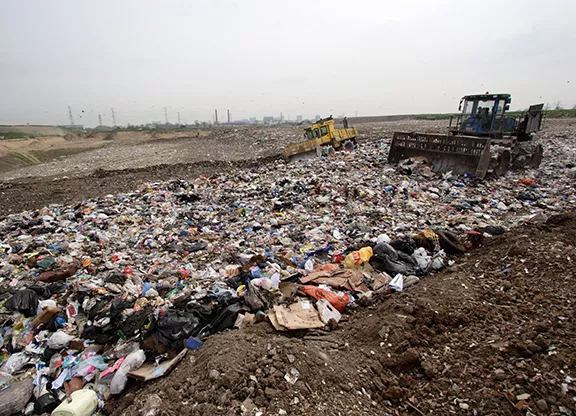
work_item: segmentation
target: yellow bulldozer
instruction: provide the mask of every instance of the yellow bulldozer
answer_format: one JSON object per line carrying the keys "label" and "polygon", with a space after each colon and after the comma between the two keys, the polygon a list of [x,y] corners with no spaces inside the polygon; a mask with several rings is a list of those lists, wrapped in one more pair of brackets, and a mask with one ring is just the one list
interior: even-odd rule
{"label": "yellow bulldozer", "polygon": [[331,155],[336,150],[343,149],[352,150],[356,147],[357,131],[355,128],[349,128],[347,118],[343,119],[344,129],[336,129],[332,116],[320,120],[304,130],[304,141],[288,145],[284,149],[284,158],[288,161],[310,158],[316,156]]}

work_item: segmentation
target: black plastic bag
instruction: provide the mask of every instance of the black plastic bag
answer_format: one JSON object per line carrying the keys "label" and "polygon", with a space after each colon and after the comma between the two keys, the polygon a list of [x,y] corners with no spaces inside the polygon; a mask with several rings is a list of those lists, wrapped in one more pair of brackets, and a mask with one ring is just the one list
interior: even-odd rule
{"label": "black plastic bag", "polygon": [[415,261],[413,257],[401,251],[399,251],[398,254],[398,259],[403,262],[409,264],[413,266],[417,266],[417,262]]}
{"label": "black plastic bag", "polygon": [[393,277],[397,274],[401,274],[405,276],[416,274],[417,270],[410,264],[405,263],[399,260],[393,260],[389,257],[385,255],[386,256],[374,256],[370,259],[370,263],[375,269],[380,271],[384,271],[388,274]]}
{"label": "black plastic bag", "polygon": [[389,245],[397,251],[401,251],[409,255],[412,255],[414,251],[418,248],[415,242],[412,238],[408,237],[405,237],[391,241]]}
{"label": "black plastic bag", "polygon": [[391,259],[393,260],[397,260],[398,258],[398,252],[390,245],[384,242],[377,244],[373,249],[373,254],[382,257],[387,256]]}
{"label": "black plastic bag", "polygon": [[108,305],[109,301],[108,299],[99,299],[96,303],[88,312],[88,316],[89,320],[96,320],[99,315],[104,311],[107,310],[104,308]]}
{"label": "black plastic bag", "polygon": [[31,317],[36,315],[39,301],[37,293],[31,289],[17,290],[8,301],[4,305],[6,309],[13,311],[18,311],[24,314],[25,317]]}
{"label": "black plastic bag", "polygon": [[209,305],[192,302],[193,303],[189,303],[185,306],[185,310],[195,315],[204,325],[212,321],[214,317],[214,311]]}
{"label": "black plastic bag", "polygon": [[93,340],[97,344],[105,345],[114,341],[119,338],[116,325],[110,324],[103,327],[90,326],[86,326],[82,335],[83,339]]}
{"label": "black plastic bag", "polygon": [[33,290],[37,294],[39,298],[44,299],[49,299],[52,295],[48,287],[39,285],[40,284],[36,284],[29,287],[29,289]]}
{"label": "black plastic bag", "polygon": [[129,338],[139,333],[145,332],[142,329],[148,324],[153,324],[153,320],[152,309],[150,306],[139,311],[136,311],[129,316],[121,325],[121,329],[124,334]]}
{"label": "black plastic bag", "polygon": [[249,307],[252,312],[255,312],[267,309],[268,305],[266,301],[262,296],[257,288],[256,288],[251,284],[247,284],[246,288],[247,288],[246,292],[243,297],[245,304]]}
{"label": "black plastic bag", "polygon": [[232,328],[236,321],[238,314],[241,313],[249,312],[249,308],[241,302],[237,302],[219,311],[218,315],[216,317],[210,324],[203,328],[199,336],[200,337],[208,336],[225,329]]}
{"label": "black plastic bag", "polygon": [[48,392],[38,398],[35,402],[34,407],[35,412],[39,414],[50,413],[58,406],[59,402],[51,392]]}
{"label": "black plastic bag", "polygon": [[161,343],[171,348],[178,349],[184,347],[184,341],[189,337],[196,334],[200,326],[200,320],[192,313],[181,310],[169,310],[159,317],[156,326],[156,336]]}
{"label": "black plastic bag", "polygon": [[489,225],[488,226],[481,228],[481,231],[488,234],[493,235],[501,235],[505,233],[505,229],[501,226],[497,226]]}
{"label": "black plastic bag", "polygon": [[61,282],[56,282],[49,284],[47,287],[52,295],[57,294],[63,293],[67,291],[67,287],[65,283]]}

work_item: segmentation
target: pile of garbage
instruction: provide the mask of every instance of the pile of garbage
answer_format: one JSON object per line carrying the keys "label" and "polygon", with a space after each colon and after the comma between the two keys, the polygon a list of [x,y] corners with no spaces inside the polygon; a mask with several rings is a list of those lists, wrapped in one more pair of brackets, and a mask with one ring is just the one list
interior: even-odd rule
{"label": "pile of garbage", "polygon": [[407,163],[397,167],[386,165],[386,143],[377,141],[326,159],[305,161],[290,165],[282,163],[210,177],[146,184],[136,192],[85,201],[71,206],[52,205],[41,210],[9,216],[0,221],[0,349],[0,402],[9,404],[0,415],[21,411],[30,414],[72,409],[79,415],[88,415],[125,389],[129,378],[148,381],[163,376],[191,349],[199,348],[206,337],[223,330],[267,320],[279,331],[335,327],[346,309],[370,300],[379,293],[399,292],[455,262],[458,255],[476,247],[492,235],[501,234],[516,223],[572,206],[576,198],[572,177],[558,174],[558,169],[522,172],[522,177],[511,174],[494,181],[479,182],[471,178],[435,174],[426,166]]}

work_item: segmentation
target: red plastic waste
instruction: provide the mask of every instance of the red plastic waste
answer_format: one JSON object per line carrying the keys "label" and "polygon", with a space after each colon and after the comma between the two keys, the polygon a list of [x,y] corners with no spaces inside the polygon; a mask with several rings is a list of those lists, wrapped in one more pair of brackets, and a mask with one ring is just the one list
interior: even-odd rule
{"label": "red plastic waste", "polygon": [[524,177],[522,179],[521,177],[518,181],[520,184],[528,186],[535,185],[536,183],[535,179]]}
{"label": "red plastic waste", "polygon": [[325,299],[340,312],[343,312],[351,300],[350,295],[346,294],[339,295],[328,290],[324,289],[315,286],[309,285],[301,286],[301,290],[307,295],[316,299],[316,300]]}

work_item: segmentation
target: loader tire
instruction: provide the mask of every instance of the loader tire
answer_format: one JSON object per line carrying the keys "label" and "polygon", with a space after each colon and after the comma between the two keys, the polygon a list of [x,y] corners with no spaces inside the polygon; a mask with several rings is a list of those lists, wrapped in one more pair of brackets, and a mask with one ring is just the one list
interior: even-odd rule
{"label": "loader tire", "polygon": [[355,144],[352,140],[348,140],[344,142],[343,145],[344,150],[351,151],[355,149]]}
{"label": "loader tire", "polygon": [[335,152],[335,150],[332,146],[328,145],[330,146],[323,146],[322,149],[322,155],[325,156],[330,157],[334,156]]}

